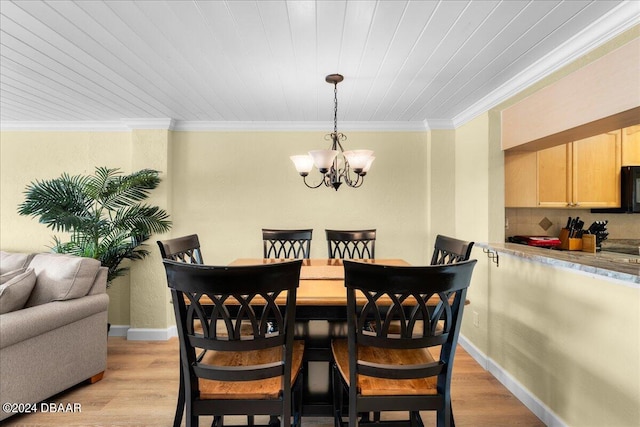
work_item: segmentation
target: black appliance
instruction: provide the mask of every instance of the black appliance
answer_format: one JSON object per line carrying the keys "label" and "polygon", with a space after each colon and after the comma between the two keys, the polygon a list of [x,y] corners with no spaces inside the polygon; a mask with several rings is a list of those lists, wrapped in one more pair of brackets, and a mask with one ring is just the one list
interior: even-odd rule
{"label": "black appliance", "polygon": [[591,209],[591,213],[640,213],[640,166],[623,166],[621,172],[621,208],[597,209]]}

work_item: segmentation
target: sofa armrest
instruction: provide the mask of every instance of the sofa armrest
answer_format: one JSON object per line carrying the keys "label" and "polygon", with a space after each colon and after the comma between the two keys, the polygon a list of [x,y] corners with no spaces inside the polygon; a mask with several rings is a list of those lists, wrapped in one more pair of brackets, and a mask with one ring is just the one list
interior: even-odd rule
{"label": "sofa armrest", "polygon": [[[100,312],[108,311],[109,296],[104,294],[90,295],[80,298],[62,301],[56,301],[15,311],[0,315],[0,348],[4,348],[74,322]],[[104,334],[107,334],[106,323]]]}
{"label": "sofa armrest", "polygon": [[107,284],[108,268],[106,267],[100,267],[92,285],[87,294],[89,295],[93,295],[97,294],[106,293]]}

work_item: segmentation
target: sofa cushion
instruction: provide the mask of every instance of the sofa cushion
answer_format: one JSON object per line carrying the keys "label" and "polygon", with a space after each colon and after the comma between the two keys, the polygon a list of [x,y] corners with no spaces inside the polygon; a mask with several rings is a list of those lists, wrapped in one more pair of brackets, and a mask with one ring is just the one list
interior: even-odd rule
{"label": "sofa cushion", "polygon": [[0,314],[3,314],[22,309],[25,305],[33,289],[36,282],[36,275],[33,268],[15,270],[4,274],[0,276]]}
{"label": "sofa cushion", "polygon": [[26,272],[27,268],[25,267],[26,268],[21,268],[11,271],[4,272],[0,274],[0,285],[1,285],[8,282],[17,276],[21,275]]}
{"label": "sofa cushion", "polygon": [[11,253],[3,251],[0,251],[0,275],[11,271],[15,271],[19,269],[26,268],[31,260],[35,254],[27,253]]}
{"label": "sofa cushion", "polygon": [[29,307],[55,301],[59,301],[78,298],[85,296],[93,284],[101,265],[100,261],[90,258],[86,258],[63,254],[48,253],[46,254],[38,254],[34,257],[29,266],[34,269],[37,277],[35,286],[25,306]]}

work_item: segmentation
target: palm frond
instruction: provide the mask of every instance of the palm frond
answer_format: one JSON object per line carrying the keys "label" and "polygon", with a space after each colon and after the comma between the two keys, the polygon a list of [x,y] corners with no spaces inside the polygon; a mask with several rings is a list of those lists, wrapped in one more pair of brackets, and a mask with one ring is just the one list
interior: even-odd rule
{"label": "palm frond", "polygon": [[150,235],[154,233],[163,233],[168,231],[171,227],[171,221],[168,220],[169,216],[164,210],[156,206],[142,205],[135,205],[120,209],[114,218],[112,223],[116,227],[128,229],[132,231],[132,235],[137,236]]}
{"label": "palm frond", "polygon": [[100,201],[105,208],[111,210],[116,210],[144,200],[149,196],[151,190],[155,189],[160,184],[159,172],[151,169],[145,169],[129,175],[122,176],[116,175],[112,175],[101,195]]}
{"label": "palm frond", "polygon": [[83,221],[91,217],[92,200],[82,191],[88,178],[80,176],[71,176],[64,174],[56,179],[32,182],[24,191],[25,201],[18,206],[18,214],[39,217],[39,221],[55,231],[71,231]]}
{"label": "palm frond", "polygon": [[115,168],[97,167],[94,176],[71,176],[64,174],[58,179],[32,182],[25,190],[26,199],[18,208],[18,214],[39,217],[39,221],[55,231],[71,232],[70,240],[64,243],[55,235],[52,251],[99,259],[102,265],[109,268],[108,282],[119,276],[126,274],[128,267],[121,266],[122,261],[144,259],[149,253],[142,243],[154,233],[163,233],[169,231],[172,224],[166,211],[158,207],[140,204],[160,182],[159,172],[151,169],[146,169],[124,176],[120,170]]}

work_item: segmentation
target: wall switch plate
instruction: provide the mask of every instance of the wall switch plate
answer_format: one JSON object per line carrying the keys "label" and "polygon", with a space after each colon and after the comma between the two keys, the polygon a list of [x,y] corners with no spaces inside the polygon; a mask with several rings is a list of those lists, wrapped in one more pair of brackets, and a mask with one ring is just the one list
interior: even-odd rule
{"label": "wall switch plate", "polygon": [[473,316],[473,323],[474,327],[479,328],[480,324],[479,319],[479,313],[475,311],[472,312]]}

